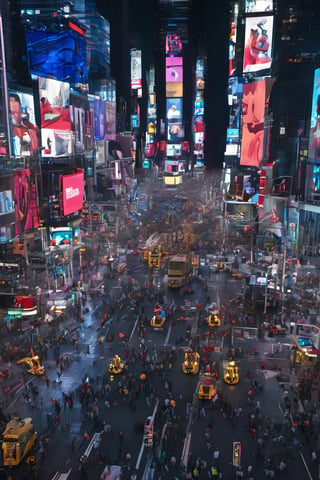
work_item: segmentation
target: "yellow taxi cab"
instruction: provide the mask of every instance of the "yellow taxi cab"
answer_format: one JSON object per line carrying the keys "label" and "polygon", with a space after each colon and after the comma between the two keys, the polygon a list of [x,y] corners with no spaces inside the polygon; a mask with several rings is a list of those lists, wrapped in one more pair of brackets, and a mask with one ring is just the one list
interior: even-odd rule
{"label": "yellow taxi cab", "polygon": [[236,269],[232,269],[232,273],[231,274],[233,278],[241,279],[243,278],[243,274]]}
{"label": "yellow taxi cab", "polygon": [[112,362],[110,362],[108,369],[109,373],[113,374],[114,375],[122,373],[123,370],[125,365],[123,361],[121,359],[119,355],[114,355]]}
{"label": "yellow taxi cab", "polygon": [[32,419],[29,417],[22,420],[18,418],[14,418],[8,422],[2,435],[3,465],[11,467],[18,465],[30,450],[36,441],[37,434],[32,423]]}
{"label": "yellow taxi cab", "polygon": [[210,327],[219,327],[221,324],[220,312],[217,309],[215,310],[210,311],[208,317],[206,317],[207,322]]}
{"label": "yellow taxi cab", "polygon": [[198,352],[188,351],[186,351],[184,357],[184,361],[182,364],[182,369],[183,373],[188,374],[197,374],[199,370],[199,366],[200,362],[199,363],[200,356]]}
{"label": "yellow taxi cab", "polygon": [[224,376],[224,381],[229,384],[233,385],[238,383],[239,382],[239,378],[238,367],[235,362],[234,360],[230,361],[226,369]]}
{"label": "yellow taxi cab", "polygon": [[197,389],[197,392],[198,398],[203,399],[212,400],[214,397],[216,393],[215,383],[214,382],[213,377],[209,375],[204,374],[202,375],[201,375]]}

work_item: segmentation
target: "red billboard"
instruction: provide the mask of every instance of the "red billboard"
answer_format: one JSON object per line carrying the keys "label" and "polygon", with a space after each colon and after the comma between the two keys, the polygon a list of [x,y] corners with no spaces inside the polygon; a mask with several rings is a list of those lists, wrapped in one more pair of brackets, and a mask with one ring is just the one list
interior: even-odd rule
{"label": "red billboard", "polygon": [[16,235],[19,235],[38,227],[37,207],[36,200],[36,189],[35,184],[30,175],[30,170],[16,170],[14,173],[15,206],[16,214]]}
{"label": "red billboard", "polygon": [[243,121],[240,165],[242,165],[258,167],[262,159],[263,149],[264,124],[265,104],[265,80],[263,80],[243,85],[243,97],[242,101],[243,111]]}
{"label": "red billboard", "polygon": [[241,153],[240,164],[242,165],[258,167],[263,158],[264,127],[265,107],[269,100],[271,89],[275,79],[270,78],[246,84],[243,84],[243,95],[242,99],[243,121],[242,130]]}
{"label": "red billboard", "polygon": [[62,206],[63,214],[66,215],[70,214],[82,209],[83,202],[84,184],[84,177],[83,170],[78,169],[77,173],[69,175],[60,175],[60,191],[62,195]]}

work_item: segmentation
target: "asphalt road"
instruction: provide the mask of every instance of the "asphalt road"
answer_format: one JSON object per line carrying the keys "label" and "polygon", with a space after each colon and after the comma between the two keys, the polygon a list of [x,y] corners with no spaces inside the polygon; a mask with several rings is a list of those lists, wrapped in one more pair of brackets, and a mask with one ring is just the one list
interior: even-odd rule
{"label": "asphalt road", "polygon": [[[99,445],[94,445],[84,467],[89,480],[99,478],[105,464],[124,464],[124,479],[129,479],[133,471],[137,471],[139,480],[181,478],[180,467],[164,466],[162,452],[166,450],[167,460],[174,456],[179,466],[182,459],[189,459],[190,465],[200,457],[210,466],[214,461],[223,473],[223,478],[235,478],[235,469],[232,463],[232,444],[236,441],[242,444],[241,464],[245,471],[250,464],[254,466],[254,478],[258,480],[265,478],[263,460],[257,453],[257,443],[259,436],[264,440],[263,456],[274,455],[278,464],[285,452],[285,448],[290,446],[290,463],[288,471],[281,474],[283,478],[314,479],[318,464],[311,464],[311,445],[303,444],[301,452],[293,447],[293,440],[300,437],[284,425],[283,406],[283,389],[276,378],[277,368],[289,369],[290,336],[281,340],[281,354],[275,356],[274,340],[242,337],[234,337],[234,347],[241,346],[243,351],[252,350],[253,344],[258,346],[258,357],[244,355],[237,359],[240,376],[239,385],[229,386],[222,380],[232,338],[218,333],[210,342],[218,347],[209,359],[219,363],[219,374],[216,385],[233,412],[238,409],[239,417],[227,414],[225,408],[214,408],[212,402],[194,402],[194,396],[199,376],[182,374],[183,349],[191,343],[186,334],[187,325],[192,326],[197,316],[195,307],[199,303],[205,305],[207,297],[219,305],[225,305],[241,291],[241,282],[226,274],[212,275],[208,281],[208,292],[199,281],[192,285],[193,293],[185,296],[161,286],[167,305],[175,303],[176,311],[160,330],[154,330],[149,324],[159,290],[155,289],[155,298],[145,298],[142,304],[146,320],[145,346],[159,364],[163,362],[164,370],[149,371],[148,359],[142,357],[138,332],[138,319],[141,312],[141,304],[134,309],[127,305],[121,312],[117,310],[110,321],[110,327],[115,337],[111,343],[98,344],[101,317],[91,315],[98,305],[90,303],[90,311],[81,327],[78,356],[72,344],[60,345],[60,354],[69,354],[74,358],[61,377],[61,383],[53,383],[56,379],[55,348],[51,347],[45,366],[50,382],[49,388],[43,377],[31,379],[38,390],[38,395],[31,396],[35,409],[23,401],[24,386],[5,410],[5,415],[31,416],[39,436],[43,434],[49,438],[47,455],[37,464],[36,478],[52,480],[57,472],[68,472],[69,480],[82,478],[79,471],[80,459],[87,450],[95,433],[102,432],[103,422],[111,426],[111,430],[102,434]],[[90,403],[90,412],[95,404],[98,409],[98,422],[88,418],[76,392],[82,381],[87,377],[94,390],[101,390],[103,377],[112,389],[108,396],[103,394]],[[144,287],[152,271],[136,256],[130,254],[127,258],[128,274]],[[137,353],[134,364],[127,360],[127,370],[111,381],[107,368],[115,353],[124,358],[127,350],[133,350]],[[279,445],[263,435],[266,419],[271,417],[273,424],[280,424],[286,440],[285,445]],[[147,417],[154,415],[154,440],[151,448],[143,445],[143,425]],[[199,352],[209,341],[207,335],[209,329],[205,322],[199,322],[195,340],[199,345]],[[247,392],[252,386],[253,379],[262,387],[252,405],[248,405]],[[253,415],[257,424],[256,439],[249,440],[248,419]],[[12,471],[14,480],[25,479],[26,463]],[[130,384],[136,394],[128,397],[119,393],[119,389]],[[63,393],[73,392],[73,407],[64,406]],[[52,398],[59,400],[62,408],[56,425],[56,412]],[[165,359],[173,349],[176,359],[171,369]],[[121,296],[118,279],[109,285]],[[176,401],[174,408],[165,408],[167,399]],[[161,280],[165,271],[153,272]],[[212,458],[215,450],[220,452],[218,460]],[[257,416],[256,401],[260,402],[261,410]],[[204,436],[208,426],[211,431],[209,439]],[[147,381],[141,380],[140,375],[147,372]],[[260,370],[261,360],[265,361],[265,371]],[[209,272],[204,268],[202,275],[209,278]],[[188,431],[190,443],[184,442]],[[222,324],[220,331],[229,328]],[[189,414],[193,402],[193,415]],[[250,379],[245,377],[249,369]],[[123,337],[130,341],[125,344]]]}

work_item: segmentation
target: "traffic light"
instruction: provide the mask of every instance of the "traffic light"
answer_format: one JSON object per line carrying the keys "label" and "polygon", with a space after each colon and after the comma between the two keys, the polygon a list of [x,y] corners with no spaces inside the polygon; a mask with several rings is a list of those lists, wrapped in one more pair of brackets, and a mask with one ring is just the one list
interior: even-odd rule
{"label": "traffic light", "polygon": [[235,467],[239,467],[241,462],[241,443],[239,442],[234,442],[233,445],[233,464]]}

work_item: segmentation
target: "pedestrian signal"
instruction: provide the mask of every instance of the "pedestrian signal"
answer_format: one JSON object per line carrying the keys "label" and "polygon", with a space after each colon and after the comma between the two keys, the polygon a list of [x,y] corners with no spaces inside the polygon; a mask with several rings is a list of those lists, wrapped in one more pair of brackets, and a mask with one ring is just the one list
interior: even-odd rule
{"label": "pedestrian signal", "polygon": [[239,467],[241,462],[241,443],[239,442],[234,442],[233,445],[233,464],[235,467]]}

